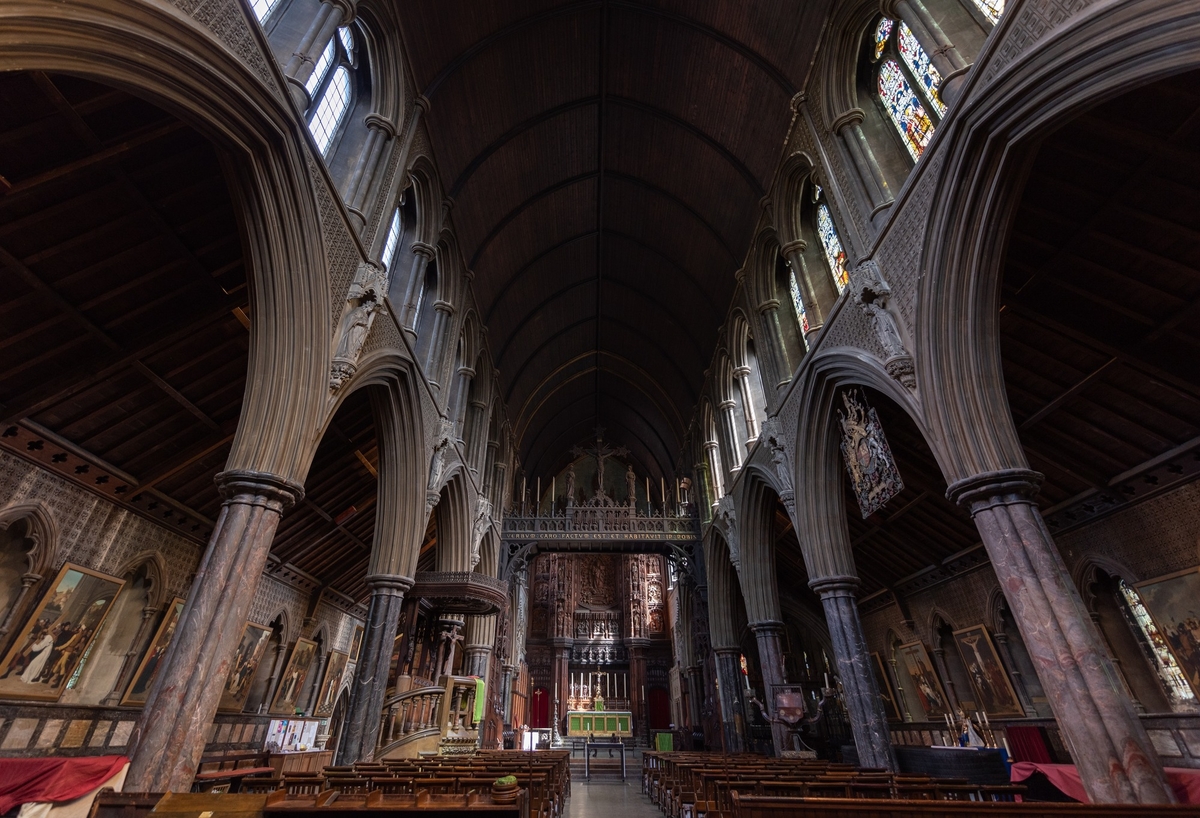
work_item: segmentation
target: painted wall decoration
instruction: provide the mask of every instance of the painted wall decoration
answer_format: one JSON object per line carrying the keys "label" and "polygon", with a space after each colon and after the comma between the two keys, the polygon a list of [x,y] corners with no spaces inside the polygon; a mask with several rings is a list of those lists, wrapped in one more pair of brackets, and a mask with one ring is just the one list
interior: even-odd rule
{"label": "painted wall decoration", "polygon": [[317,644],[310,639],[300,638],[295,642],[287,664],[279,681],[269,712],[291,714],[295,713],[298,700],[302,694],[317,652]]}
{"label": "painted wall decoration", "polygon": [[46,595],[29,618],[0,666],[0,697],[56,702],[90,645],[125,582],[121,579],[96,572],[68,562],[62,567]]}
{"label": "painted wall decoration", "polygon": [[1200,570],[1193,568],[1135,584],[1135,587],[1193,691],[1200,695]]}
{"label": "painted wall decoration", "polygon": [[271,631],[269,627],[248,622],[231,663],[231,669],[220,700],[219,709],[223,711],[239,712],[244,708],[255,672],[271,637]]}
{"label": "painted wall decoration", "polygon": [[884,707],[887,718],[895,720],[902,720],[902,715],[886,673],[879,652],[871,653],[872,659],[872,668]]}
{"label": "painted wall decoration", "polygon": [[897,657],[910,679],[915,697],[923,711],[920,715],[927,721],[942,721],[945,715],[950,712],[946,695],[923,643],[915,642],[899,646],[897,650]]}
{"label": "painted wall decoration", "polygon": [[864,519],[879,509],[903,490],[904,485],[876,412],[855,389],[841,393],[846,412],[838,411],[842,433],[840,446],[849,476]]}
{"label": "painted wall decoration", "polygon": [[314,715],[326,717],[332,715],[345,670],[349,661],[349,655],[339,651],[331,651],[327,660],[326,671],[313,713]]}
{"label": "painted wall decoration", "polygon": [[123,706],[145,704],[155,676],[177,627],[185,600],[176,596],[168,607],[167,612],[152,640],[121,702]]}
{"label": "painted wall decoration", "polygon": [[364,633],[364,627],[360,625],[356,625],[353,634],[349,654],[349,661],[355,663],[359,660]]}
{"label": "painted wall decoration", "polygon": [[989,716],[1012,716],[1021,717],[1026,714],[1004,669],[985,625],[976,625],[955,631],[953,635],[978,702]]}

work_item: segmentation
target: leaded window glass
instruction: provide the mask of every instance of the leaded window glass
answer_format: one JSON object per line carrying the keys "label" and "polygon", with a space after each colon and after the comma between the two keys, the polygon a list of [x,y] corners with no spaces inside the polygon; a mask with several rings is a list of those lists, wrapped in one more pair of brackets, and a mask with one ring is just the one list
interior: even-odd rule
{"label": "leaded window glass", "polygon": [[335,46],[333,40],[331,39],[322,53],[316,64],[312,73],[308,79],[305,86],[307,91],[310,96],[316,91],[333,61],[335,56]]}
{"label": "leaded window glass", "polygon": [[256,17],[260,23],[266,19],[278,4],[279,0],[250,0],[250,6]]}
{"label": "leaded window glass", "polygon": [[919,159],[932,136],[933,124],[927,112],[915,94],[896,61],[889,59],[880,66],[878,81],[878,91],[889,117],[898,131],[913,160]]}
{"label": "leaded window glass", "polygon": [[389,273],[393,272],[393,263],[396,252],[398,246],[401,229],[401,215],[399,207],[394,212],[394,214],[390,224],[381,259]]}
{"label": "leaded window glass", "polygon": [[1135,625],[1140,631],[1144,641],[1149,647],[1154,660],[1155,668],[1165,687],[1173,709],[1194,710],[1197,704],[1197,698],[1170,649],[1165,638],[1155,625],[1136,590],[1122,580],[1118,582],[1119,592]]}
{"label": "leaded window glass", "polygon": [[1005,4],[1005,0],[973,0],[974,4],[987,19],[994,24],[997,23],[1004,10]]}
{"label": "leaded window glass", "polygon": [[848,283],[847,256],[839,237],[828,208],[825,204],[820,204],[817,209],[817,230],[823,247],[827,262],[834,277],[839,293],[845,288]]}
{"label": "leaded window glass", "polygon": [[879,58],[886,48],[888,39],[892,31],[894,25],[894,21],[888,18],[884,17],[879,22],[876,28],[874,37],[875,45],[875,59]]}
{"label": "leaded window glass", "polygon": [[939,72],[932,64],[928,56],[907,24],[901,20],[897,37],[897,46],[902,58],[908,66],[927,99],[939,115],[945,115],[946,108],[939,95],[942,78]]}
{"label": "leaded window glass", "polygon": [[347,26],[339,27],[338,34],[348,59],[353,59],[354,45],[354,40],[352,30]]}
{"label": "leaded window glass", "polygon": [[789,272],[789,287],[793,305],[801,331],[801,338],[807,348],[806,335],[810,329],[797,279],[794,272]]}
{"label": "leaded window glass", "polygon": [[339,67],[326,88],[319,102],[315,113],[309,123],[309,127],[322,154],[326,154],[349,106],[351,95],[350,76],[345,67]]}

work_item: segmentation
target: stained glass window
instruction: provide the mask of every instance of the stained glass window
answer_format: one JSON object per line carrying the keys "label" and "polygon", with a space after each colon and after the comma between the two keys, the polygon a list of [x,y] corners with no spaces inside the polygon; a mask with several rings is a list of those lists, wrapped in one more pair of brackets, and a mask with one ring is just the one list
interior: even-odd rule
{"label": "stained glass window", "polygon": [[878,80],[878,88],[881,100],[913,159],[918,159],[927,145],[933,131],[933,124],[928,114],[901,71],[900,66],[893,60],[888,60],[881,64]]}
{"label": "stained glass window", "polygon": [[888,38],[892,31],[894,25],[894,21],[888,18],[884,17],[879,22],[876,28],[874,37],[875,47],[875,59],[879,59],[886,47]]}
{"label": "stained glass window", "polygon": [[797,279],[794,272],[789,272],[789,287],[793,305],[796,313],[801,332],[801,338],[807,348],[806,335],[810,329]]}
{"label": "stained glass window", "polygon": [[932,64],[928,56],[907,24],[901,21],[897,38],[898,50],[919,84],[925,96],[939,115],[944,115],[946,107],[940,99],[939,92],[942,76]]}
{"label": "stained glass window", "polygon": [[339,28],[338,33],[347,57],[353,59],[354,45],[354,40],[352,30],[347,26]]}
{"label": "stained glass window", "polygon": [[1128,586],[1123,580],[1118,582],[1118,589],[1126,605],[1129,614],[1148,645],[1155,660],[1156,669],[1166,689],[1173,709],[1195,710],[1197,698],[1167,644],[1166,640],[1154,623],[1136,590]]}
{"label": "stained glass window", "polygon": [[322,95],[316,111],[309,123],[309,127],[321,152],[325,154],[330,146],[350,103],[351,93],[349,72],[343,67],[339,67]]}
{"label": "stained glass window", "polygon": [[389,273],[394,272],[392,268],[401,230],[401,214],[398,207],[394,212],[388,232],[381,259]]}
{"label": "stained glass window", "polygon": [[973,0],[975,5],[993,24],[997,23],[1004,10],[1005,4],[1005,0]]}
{"label": "stained glass window", "polygon": [[319,86],[329,68],[335,56],[335,48],[332,38],[322,53],[315,66],[313,71],[306,83],[306,89],[310,97]]}
{"label": "stained glass window", "polygon": [[261,22],[266,19],[278,4],[279,0],[250,0],[250,6],[256,17]]}
{"label": "stained glass window", "polygon": [[840,293],[848,283],[847,256],[836,230],[828,208],[825,204],[820,204],[817,209],[817,229],[825,254],[828,263]]}

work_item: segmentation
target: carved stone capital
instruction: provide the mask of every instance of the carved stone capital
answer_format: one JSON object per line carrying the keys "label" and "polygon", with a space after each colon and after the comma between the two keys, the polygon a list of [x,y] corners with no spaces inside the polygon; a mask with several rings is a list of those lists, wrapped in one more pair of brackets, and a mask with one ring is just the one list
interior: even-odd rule
{"label": "carved stone capital", "polygon": [[822,598],[829,596],[846,596],[855,597],[861,580],[856,576],[846,575],[836,575],[834,576],[818,578],[810,580],[809,587]]}
{"label": "carved stone capital", "polygon": [[436,247],[420,240],[416,240],[411,243],[411,249],[414,254],[423,258],[431,262],[435,258],[436,252]]}
{"label": "carved stone capital", "polygon": [[789,103],[790,109],[795,113],[799,113],[806,102],[807,98],[805,92],[797,92],[791,99]]}
{"label": "carved stone capital", "polygon": [[214,479],[219,491],[226,502],[235,502],[240,497],[250,495],[280,504],[282,510],[288,509],[304,497],[304,489],[302,485],[270,473],[245,470],[229,470],[218,473]]}
{"label": "carved stone capital", "polygon": [[377,113],[371,113],[364,118],[364,122],[369,129],[376,130],[383,132],[388,139],[394,138],[397,133],[396,126],[389,120]]}
{"label": "carved stone capital", "polygon": [[853,108],[836,117],[831,124],[830,128],[834,133],[839,133],[848,126],[859,125],[864,119],[865,115],[862,109],[857,108]]}
{"label": "carved stone capital", "polygon": [[436,311],[444,313],[451,317],[455,312],[455,306],[449,302],[443,300],[439,300],[434,303],[434,308]]}
{"label": "carved stone capital", "polygon": [[365,577],[365,581],[373,594],[394,595],[404,595],[414,584],[414,578],[388,574],[372,574]]}
{"label": "carved stone capital", "polygon": [[768,299],[759,304],[757,308],[760,314],[765,314],[778,309],[780,305],[779,299]]}
{"label": "carved stone capital", "polygon": [[981,474],[954,482],[948,487],[946,495],[949,500],[969,510],[973,516],[980,511],[994,506],[1033,502],[1044,478],[1041,473],[1026,469],[1006,469]]}
{"label": "carved stone capital", "polygon": [[347,25],[355,19],[356,13],[357,0],[323,0],[341,13],[341,26]]}
{"label": "carved stone capital", "polygon": [[418,94],[413,101],[414,107],[420,111],[425,112],[429,112],[431,105],[430,100],[422,94]]}
{"label": "carved stone capital", "polygon": [[790,258],[790,256],[796,253],[802,253],[807,247],[807,242],[802,239],[794,239],[787,242],[780,247],[780,251],[785,258]]}
{"label": "carved stone capital", "polygon": [[784,628],[784,622],[776,620],[765,620],[763,621],[749,623],[748,627],[756,634],[771,634],[782,635]]}
{"label": "carved stone capital", "polygon": [[915,375],[915,365],[912,357],[907,355],[890,357],[884,365],[889,375],[910,390],[916,389],[917,383]]}

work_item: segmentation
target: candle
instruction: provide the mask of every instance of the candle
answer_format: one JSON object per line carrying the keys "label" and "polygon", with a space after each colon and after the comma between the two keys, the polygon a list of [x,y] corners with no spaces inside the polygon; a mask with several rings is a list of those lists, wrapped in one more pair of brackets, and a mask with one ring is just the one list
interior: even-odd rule
{"label": "candle", "polygon": [[525,501],[526,501],[526,479],[523,475],[522,480],[521,489],[521,493],[522,513],[523,513]]}
{"label": "candle", "polygon": [[540,515],[541,502],[540,475],[536,480],[536,488],[535,511],[535,516]]}
{"label": "candle", "polygon": [[554,506],[557,494],[556,493],[556,474],[552,479],[551,505],[550,510],[552,517],[554,514]]}
{"label": "candle", "polygon": [[679,479],[677,477],[676,484],[676,502],[679,503],[680,499],[681,488]]}
{"label": "candle", "polygon": [[648,506],[648,514],[651,503],[650,486],[650,482],[648,474],[645,479],[646,483],[645,487]]}
{"label": "candle", "polygon": [[829,685],[828,672],[824,673],[824,688],[829,688]]}

